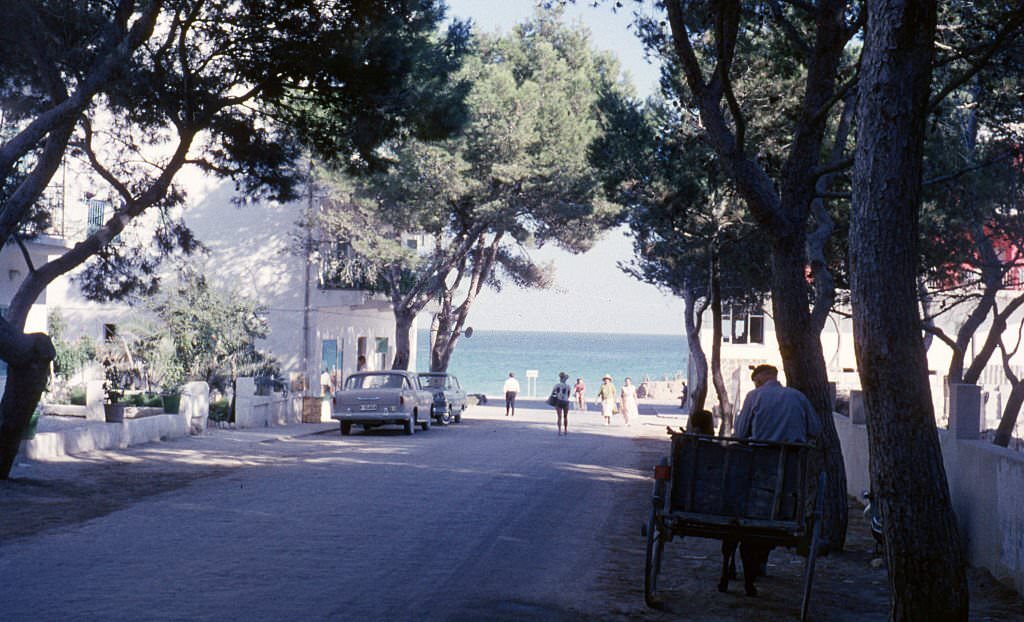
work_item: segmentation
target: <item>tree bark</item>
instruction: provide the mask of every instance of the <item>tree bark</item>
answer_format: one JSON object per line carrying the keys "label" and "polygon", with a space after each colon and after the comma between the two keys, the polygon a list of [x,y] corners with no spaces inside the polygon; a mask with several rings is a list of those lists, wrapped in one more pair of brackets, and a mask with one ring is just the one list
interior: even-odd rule
{"label": "tree bark", "polygon": [[718,401],[721,418],[721,424],[720,429],[724,432],[732,429],[733,409],[722,374],[721,358],[722,340],[722,309],[719,241],[716,236],[711,245],[710,254],[710,308],[712,313],[713,331],[711,354],[711,370],[712,380]]}
{"label": "tree bark", "polygon": [[691,404],[691,413],[704,409],[707,396],[708,384],[708,361],[700,340],[701,317],[704,309],[697,301],[697,295],[692,287],[686,286],[683,293],[684,307],[684,321],[689,353],[689,364],[695,375],[689,379],[688,392],[688,400]]}
{"label": "tree bark", "polygon": [[397,370],[409,370],[411,355],[411,333],[412,325],[416,317],[415,313],[406,312],[404,309],[394,308],[395,326],[395,345],[396,349],[395,356],[393,360],[392,369]]}
{"label": "tree bark", "polygon": [[49,337],[39,332],[26,335],[19,335],[17,340],[22,346],[22,355],[13,363],[9,358],[7,381],[0,406],[0,479],[8,479],[20,446],[22,435],[26,428],[45,388],[49,377],[50,363],[55,356],[55,350]]}
{"label": "tree bark", "polygon": [[920,208],[924,133],[931,76],[936,10],[935,1],[869,0],[867,26],[861,65],[857,144],[855,156],[850,244],[851,286],[856,357],[867,405],[871,482],[884,522],[886,559],[888,563],[892,620],[967,620],[968,596],[963,556],[937,435],[916,293],[918,214]]}
{"label": "tree bark", "polygon": [[993,444],[1002,447],[1008,447],[1015,426],[1022,406],[1024,403],[1024,381],[1018,380],[1012,384],[1012,388],[1003,411],[996,433],[993,440]]}

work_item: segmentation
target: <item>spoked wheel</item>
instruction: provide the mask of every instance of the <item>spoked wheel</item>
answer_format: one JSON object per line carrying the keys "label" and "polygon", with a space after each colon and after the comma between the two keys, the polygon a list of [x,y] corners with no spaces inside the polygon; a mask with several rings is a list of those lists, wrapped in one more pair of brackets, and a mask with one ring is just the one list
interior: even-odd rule
{"label": "spoked wheel", "polygon": [[804,572],[804,582],[800,618],[801,622],[806,620],[808,611],[816,559],[820,545],[824,497],[824,490],[827,478],[823,472],[819,477],[814,510],[811,520],[810,531],[810,542]]}
{"label": "spoked wheel", "polygon": [[660,608],[661,604],[656,595],[657,587],[657,580],[660,569],[664,543],[656,524],[656,509],[652,507],[646,530],[647,537],[644,582],[644,595],[646,606],[653,608]]}
{"label": "spoked wheel", "polygon": [[[658,575],[660,571],[665,540],[659,528],[657,518],[658,510],[664,507],[665,482],[661,480],[655,480],[652,495],[652,507],[645,531],[646,539],[646,553],[644,577],[644,598],[648,607],[658,608],[662,605],[656,594]],[[669,463],[664,457],[658,465],[665,466]]]}

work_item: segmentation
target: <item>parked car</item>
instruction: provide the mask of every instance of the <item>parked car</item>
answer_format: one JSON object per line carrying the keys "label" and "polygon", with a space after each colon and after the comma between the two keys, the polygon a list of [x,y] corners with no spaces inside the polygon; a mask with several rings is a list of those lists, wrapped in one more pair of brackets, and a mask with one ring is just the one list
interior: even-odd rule
{"label": "parked car", "polygon": [[453,421],[457,423],[461,422],[462,415],[467,407],[467,395],[455,375],[438,372],[424,372],[418,374],[419,381],[421,388],[431,391],[433,397],[431,415],[442,425],[447,425]]}
{"label": "parked car", "polygon": [[366,430],[382,425],[395,424],[403,426],[406,434],[413,434],[418,424],[424,432],[430,428],[433,396],[429,391],[422,390],[415,373],[399,370],[360,372],[350,375],[335,395],[332,417],[340,422],[341,435],[349,435],[353,424],[361,425]]}

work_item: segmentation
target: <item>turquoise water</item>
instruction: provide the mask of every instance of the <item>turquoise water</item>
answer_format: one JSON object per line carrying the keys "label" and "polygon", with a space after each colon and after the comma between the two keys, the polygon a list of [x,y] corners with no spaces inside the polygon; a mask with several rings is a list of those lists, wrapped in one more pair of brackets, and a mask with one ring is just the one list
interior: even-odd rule
{"label": "turquoise water", "polygon": [[[583,333],[568,334],[564,333],[512,331],[475,331],[470,339],[460,338],[448,371],[457,375],[468,392],[499,396],[509,371],[514,372],[523,389],[527,394],[526,369],[538,370],[536,395],[545,395],[557,380],[559,371],[568,372],[572,384],[577,377],[582,377],[587,385],[588,396],[594,393],[604,373],[612,374],[616,385],[621,385],[624,376],[631,376],[635,385],[645,377],[656,380],[683,374],[687,366],[686,342],[684,336]],[[416,370],[429,370],[429,331],[421,330],[418,335],[418,354]]]}

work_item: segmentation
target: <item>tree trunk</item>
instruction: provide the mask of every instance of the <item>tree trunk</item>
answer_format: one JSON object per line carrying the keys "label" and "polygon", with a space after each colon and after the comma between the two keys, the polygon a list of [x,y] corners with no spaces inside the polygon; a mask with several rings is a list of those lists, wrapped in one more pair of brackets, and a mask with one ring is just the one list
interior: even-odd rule
{"label": "tree trunk", "polygon": [[935,422],[916,296],[917,238],[921,191],[923,142],[929,92],[936,7],[934,2],[901,3],[884,0],[867,1],[867,27],[861,64],[857,143],[852,183],[853,193],[850,235],[851,292],[856,356],[866,401],[872,487],[882,515],[889,577],[892,620],[967,620],[968,596],[962,547],[951,503]]}
{"label": "tree trunk", "polygon": [[412,325],[415,319],[415,313],[409,313],[403,309],[394,309],[395,323],[395,343],[396,351],[392,366],[393,370],[408,370],[410,365],[411,353],[411,333]]}
{"label": "tree trunk", "polygon": [[713,331],[711,355],[711,372],[712,380],[718,400],[721,419],[721,429],[723,433],[732,429],[732,404],[722,375],[721,362],[722,336],[722,313],[721,282],[718,241],[717,235],[711,246],[710,285],[710,307],[712,314]]}
{"label": "tree trunk", "polygon": [[46,386],[49,375],[50,363],[55,356],[55,350],[49,337],[44,334],[34,333],[27,335],[21,335],[27,347],[21,360],[14,362],[8,360],[8,376],[0,407],[0,479],[8,479],[20,446],[23,434]]}
{"label": "tree trunk", "polygon": [[700,340],[701,316],[704,310],[698,307],[696,292],[687,284],[684,289],[683,295],[684,305],[684,320],[689,356],[689,367],[693,370],[694,376],[688,378],[688,400],[691,404],[690,413],[696,412],[704,409],[707,396],[708,376],[708,362]]}
{"label": "tree trunk", "polygon": [[1014,429],[1022,406],[1024,403],[1024,381],[1018,381],[1013,383],[1011,391],[1001,416],[1000,422],[993,440],[993,444],[1002,447],[1008,447]]}

